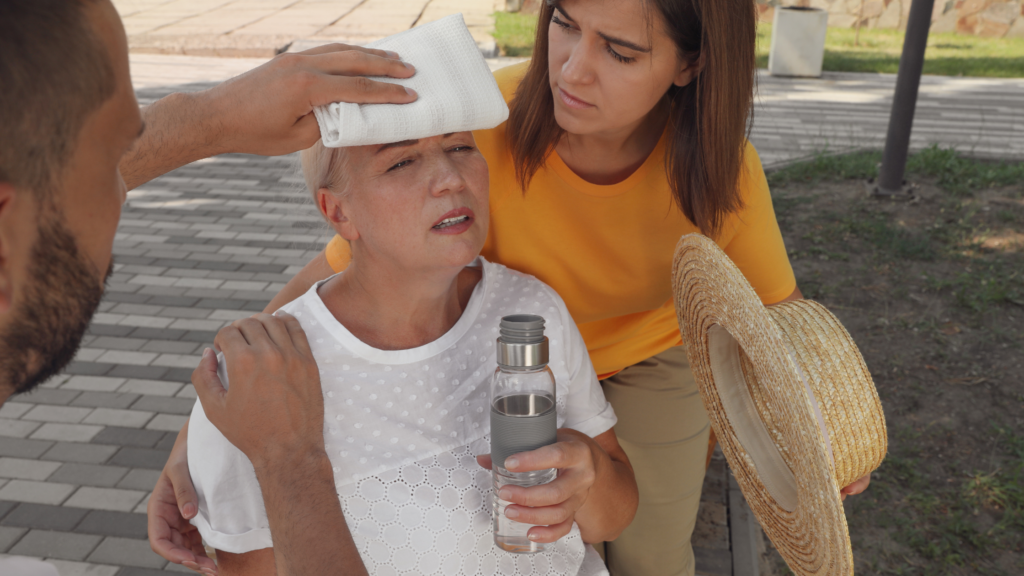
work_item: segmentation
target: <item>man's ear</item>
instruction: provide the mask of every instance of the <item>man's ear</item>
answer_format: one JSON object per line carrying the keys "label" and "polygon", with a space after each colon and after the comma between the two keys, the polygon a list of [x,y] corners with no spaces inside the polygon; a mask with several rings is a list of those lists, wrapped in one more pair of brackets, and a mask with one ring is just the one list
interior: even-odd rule
{"label": "man's ear", "polygon": [[703,53],[695,59],[683,63],[673,82],[674,85],[681,87],[688,85],[703,69],[704,63]]}
{"label": "man's ear", "polygon": [[353,241],[359,237],[358,231],[347,215],[348,205],[343,195],[337,194],[325,187],[323,187],[317,190],[317,204],[321,212],[327,219],[332,228],[341,236],[348,241]]}
{"label": "man's ear", "polygon": [[6,313],[10,309],[13,296],[13,281],[10,268],[11,264],[11,258],[10,253],[12,249],[10,236],[13,232],[10,227],[14,209],[14,201],[16,194],[14,186],[7,182],[0,182],[0,314]]}

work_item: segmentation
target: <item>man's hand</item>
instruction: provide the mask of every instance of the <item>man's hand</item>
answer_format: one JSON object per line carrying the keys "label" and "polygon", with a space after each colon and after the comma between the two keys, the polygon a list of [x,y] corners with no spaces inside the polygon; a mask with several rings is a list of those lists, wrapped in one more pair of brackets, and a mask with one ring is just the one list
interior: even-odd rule
{"label": "man's hand", "polygon": [[268,156],[281,155],[308,148],[320,138],[318,124],[312,112],[314,107],[335,102],[366,103],[407,103],[416,100],[416,93],[395,84],[370,80],[366,76],[387,76],[406,79],[414,74],[414,67],[399,60],[397,54],[341,44],[332,44],[298,53],[279,55],[264,65],[197,95],[215,114],[215,137],[225,151],[249,153]]}
{"label": "man's hand", "polygon": [[[586,502],[591,488],[597,478],[596,463],[608,459],[599,445],[591,438],[577,431],[565,428],[557,430],[557,443],[528,452],[520,453],[506,459],[506,469],[512,472],[523,472],[543,470],[554,468],[558,469],[558,477],[550,483],[532,487],[505,486],[497,493],[500,499],[512,503],[505,508],[505,516],[520,523],[536,525],[528,531],[528,538],[532,541],[546,543],[554,542],[570,532],[577,513]],[[489,469],[492,465],[490,455],[477,456],[479,465]]]}
{"label": "man's hand", "polygon": [[208,348],[193,375],[193,383],[208,419],[234,445],[250,459],[259,477],[261,469],[305,458],[326,458],[323,436],[323,399],[318,370],[305,335],[295,317],[283,313],[278,316],[261,314],[235,322],[218,333],[214,343],[224,354],[230,389],[225,390],[217,375],[216,355]]}
{"label": "man's hand", "polygon": [[370,80],[366,76],[410,77],[416,72],[393,53],[339,44],[332,44],[303,52],[283,54],[248,72],[203,92],[170,94],[142,110],[146,129],[135,146],[121,162],[120,169],[129,190],[169,171],[199,159],[219,154],[237,152],[264,155],[283,155],[307,148],[320,138],[313,107],[334,102],[403,104],[414,101],[417,94],[395,84]]}
{"label": "man's hand", "polygon": [[347,527],[336,491],[331,463],[324,449],[323,428],[324,408],[318,368],[300,324],[293,316],[279,312],[277,316],[262,314],[235,322],[218,333],[214,343],[224,354],[230,389],[225,390],[217,374],[216,355],[208,349],[193,374],[193,382],[207,417],[221,433],[250,459],[259,482],[273,539],[273,554],[277,575],[331,574],[363,575],[367,572]]}

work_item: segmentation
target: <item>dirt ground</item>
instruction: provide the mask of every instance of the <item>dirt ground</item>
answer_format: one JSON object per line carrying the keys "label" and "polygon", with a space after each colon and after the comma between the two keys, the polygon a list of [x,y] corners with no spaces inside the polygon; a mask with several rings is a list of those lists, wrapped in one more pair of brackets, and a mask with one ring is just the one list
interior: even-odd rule
{"label": "dirt ground", "polygon": [[[889,453],[865,494],[846,500],[857,574],[996,574],[1010,576],[1024,574],[1024,264],[1024,183],[993,189],[951,192],[939,187],[935,179],[913,178],[919,185],[914,201],[879,200],[869,197],[863,180],[773,184],[775,207],[800,287],[805,295],[824,304],[838,316],[856,340],[874,377],[885,410],[889,435]],[[775,553],[776,573],[790,573]]]}

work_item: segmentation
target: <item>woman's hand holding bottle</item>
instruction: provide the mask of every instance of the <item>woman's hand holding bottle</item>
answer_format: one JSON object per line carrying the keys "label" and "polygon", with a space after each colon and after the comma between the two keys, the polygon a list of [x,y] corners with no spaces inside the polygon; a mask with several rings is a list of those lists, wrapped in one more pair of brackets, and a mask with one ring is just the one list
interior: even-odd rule
{"label": "woman's hand holding bottle", "polygon": [[[558,470],[557,478],[549,483],[531,487],[505,486],[501,489],[500,499],[514,503],[506,508],[506,516],[517,522],[536,525],[527,534],[531,541],[543,543],[554,542],[569,533],[575,521],[578,525],[584,541],[590,543],[614,539],[628,524],[636,511],[637,490],[631,467],[612,430],[592,438],[573,429],[564,428],[557,430],[557,442],[532,451],[520,453],[506,459],[506,470],[518,473],[544,470],[554,468]],[[478,464],[491,470],[491,455],[477,456]],[[614,492],[616,496],[604,498]]]}

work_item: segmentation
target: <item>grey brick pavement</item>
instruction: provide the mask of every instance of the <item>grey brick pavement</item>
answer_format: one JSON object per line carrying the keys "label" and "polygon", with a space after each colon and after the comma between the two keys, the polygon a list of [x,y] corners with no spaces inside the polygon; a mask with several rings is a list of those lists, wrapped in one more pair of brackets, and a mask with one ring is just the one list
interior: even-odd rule
{"label": "grey brick pavement", "polygon": [[[778,166],[823,150],[838,152],[855,149],[883,147],[889,118],[895,79],[893,74],[825,73],[821,79],[774,78],[759,69],[759,90],[751,139],[757,148],[766,167]],[[1024,159],[1024,79],[1003,79],[924,76],[922,80],[911,139],[911,149],[919,149],[935,144],[982,157],[1014,159]]]}
{"label": "grey brick pavement", "polygon": [[497,53],[492,35],[493,13],[505,8],[505,0],[285,0],[113,0],[122,17],[131,50],[161,53],[230,56],[271,56],[288,48],[306,49],[330,41],[362,44],[455,13],[462,13],[470,32],[485,53]]}

